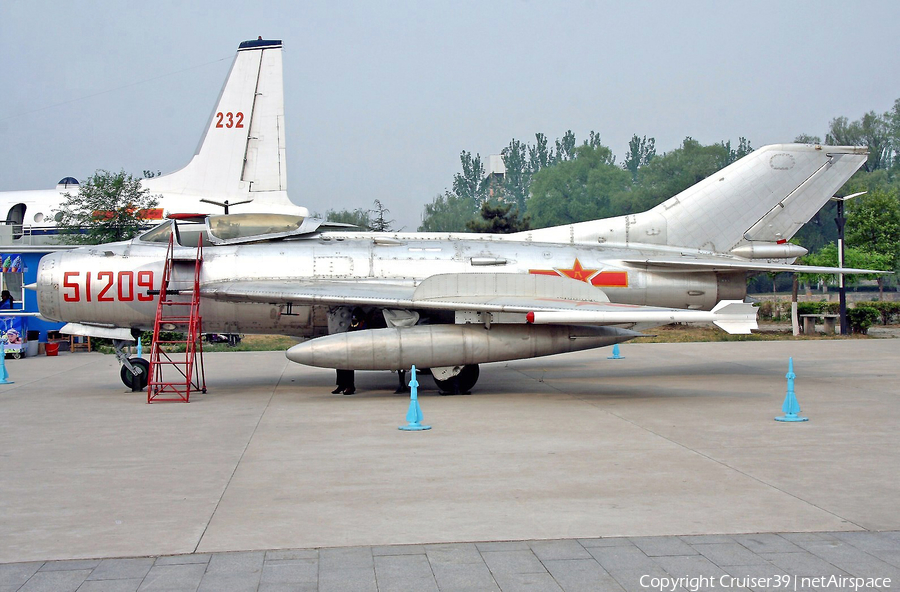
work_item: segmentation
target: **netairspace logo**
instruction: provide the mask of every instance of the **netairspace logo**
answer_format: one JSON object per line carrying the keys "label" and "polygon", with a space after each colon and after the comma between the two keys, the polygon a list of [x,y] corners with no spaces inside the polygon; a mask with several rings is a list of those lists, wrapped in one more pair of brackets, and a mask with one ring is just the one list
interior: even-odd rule
{"label": "netairspace logo", "polygon": [[736,588],[761,588],[789,590],[816,588],[858,592],[867,589],[890,589],[892,582],[891,578],[871,578],[840,576],[835,575],[814,577],[804,576],[779,575],[768,577],[739,577],[725,575],[718,577],[708,576],[661,577],[642,575],[639,582],[641,587],[662,592],[674,592],[680,588],[693,592],[697,592],[702,589],[719,588],[727,589]]}

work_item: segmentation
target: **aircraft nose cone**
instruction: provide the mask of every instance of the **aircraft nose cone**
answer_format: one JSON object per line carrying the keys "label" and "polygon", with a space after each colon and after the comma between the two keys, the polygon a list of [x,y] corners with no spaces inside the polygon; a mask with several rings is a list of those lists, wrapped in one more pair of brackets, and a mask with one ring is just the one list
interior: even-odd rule
{"label": "aircraft nose cone", "polygon": [[59,296],[61,288],[62,268],[64,252],[49,253],[42,257],[39,264],[36,283],[38,310],[44,318],[61,321]]}

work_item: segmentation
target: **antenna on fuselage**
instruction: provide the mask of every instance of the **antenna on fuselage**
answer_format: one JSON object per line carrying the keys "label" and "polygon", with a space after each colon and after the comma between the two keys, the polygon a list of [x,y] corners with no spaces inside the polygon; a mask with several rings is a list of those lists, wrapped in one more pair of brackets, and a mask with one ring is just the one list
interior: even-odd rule
{"label": "antenna on fuselage", "polygon": [[212,200],[203,198],[205,199],[200,199],[201,202],[209,203],[210,204],[219,206],[224,208],[224,214],[227,215],[229,214],[229,208],[232,206],[240,205],[252,202],[254,199],[250,199],[231,203],[228,199],[223,202],[219,202]]}

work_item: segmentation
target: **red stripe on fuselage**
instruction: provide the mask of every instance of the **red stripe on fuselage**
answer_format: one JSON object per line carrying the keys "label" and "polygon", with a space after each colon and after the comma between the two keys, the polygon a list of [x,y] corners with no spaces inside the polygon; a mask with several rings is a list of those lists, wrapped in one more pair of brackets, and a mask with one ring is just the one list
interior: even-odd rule
{"label": "red stripe on fuselage", "polygon": [[593,277],[590,282],[593,285],[597,287],[628,287],[628,273],[624,271],[602,271]]}

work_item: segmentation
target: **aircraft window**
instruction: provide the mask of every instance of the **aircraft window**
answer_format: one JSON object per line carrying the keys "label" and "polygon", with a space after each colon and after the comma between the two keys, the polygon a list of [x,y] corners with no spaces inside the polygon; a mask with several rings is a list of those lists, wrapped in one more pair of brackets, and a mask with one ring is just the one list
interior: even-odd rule
{"label": "aircraft window", "polygon": [[39,223],[43,222],[44,218],[44,214],[40,212],[39,212],[34,215],[33,219],[35,223]]}
{"label": "aircraft window", "polygon": [[208,218],[210,232],[213,237],[220,240],[228,240],[240,238],[289,233],[299,229],[305,217],[279,214],[232,214],[230,215],[213,215]]}
{"label": "aircraft window", "polygon": [[54,217],[54,221],[58,223],[62,221],[64,214],[61,212],[57,212]]}
{"label": "aircraft window", "polygon": [[172,230],[173,223],[171,221],[167,221],[140,236],[141,240],[146,242],[161,243],[168,243]]}
{"label": "aircraft window", "polygon": [[178,243],[182,246],[191,247],[195,247],[198,245],[198,241],[201,240],[204,247],[210,245],[205,227],[197,225],[192,225],[186,229],[179,224],[177,233]]}

